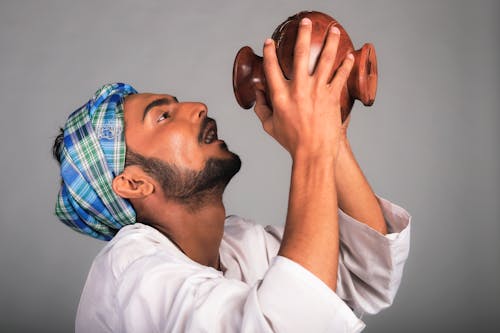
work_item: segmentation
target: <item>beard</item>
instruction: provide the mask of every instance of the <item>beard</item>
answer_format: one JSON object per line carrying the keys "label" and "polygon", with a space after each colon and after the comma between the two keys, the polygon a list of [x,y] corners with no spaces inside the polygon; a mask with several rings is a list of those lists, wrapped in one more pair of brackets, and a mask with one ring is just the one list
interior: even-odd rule
{"label": "beard", "polygon": [[205,206],[220,199],[227,185],[232,178],[241,168],[241,161],[238,155],[231,153],[229,158],[210,158],[205,164],[204,168],[199,171],[183,168],[173,164],[167,163],[159,159],[145,157],[130,150],[127,150],[125,166],[132,165],[139,165],[147,173],[158,182],[167,200],[175,201],[185,206],[192,211],[196,211]]}

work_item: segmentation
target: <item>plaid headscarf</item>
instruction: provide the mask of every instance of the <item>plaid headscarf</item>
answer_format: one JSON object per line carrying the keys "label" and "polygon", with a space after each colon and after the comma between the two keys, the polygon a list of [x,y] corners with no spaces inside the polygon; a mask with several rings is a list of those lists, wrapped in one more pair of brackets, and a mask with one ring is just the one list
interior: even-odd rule
{"label": "plaid headscarf", "polygon": [[135,89],[129,85],[122,83],[104,84],[89,101],[70,115],[65,126],[63,143],[60,155],[62,184],[54,211],[61,221],[73,229],[98,239],[107,240],[111,239],[122,226],[136,222],[136,215],[130,203],[116,194],[112,188],[112,179],[123,171],[124,167],[126,147],[124,136],[124,125],[123,102],[126,95],[138,93]]}

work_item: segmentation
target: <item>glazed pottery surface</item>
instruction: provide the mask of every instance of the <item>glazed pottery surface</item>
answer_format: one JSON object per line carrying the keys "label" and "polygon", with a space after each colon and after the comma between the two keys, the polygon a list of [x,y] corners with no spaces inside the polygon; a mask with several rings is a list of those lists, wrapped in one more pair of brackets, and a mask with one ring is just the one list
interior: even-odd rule
{"label": "glazed pottery surface", "polygon": [[[324,13],[313,11],[304,11],[290,17],[277,27],[272,36],[275,42],[278,60],[285,77],[289,79],[293,79],[293,64],[295,43],[300,20],[305,17],[309,18],[312,22],[311,49],[310,53],[309,72],[313,73],[318,59],[324,46],[325,37],[329,28],[335,25],[340,31],[340,39],[336,57],[331,72],[332,78],[337,69],[348,54],[353,53],[355,62],[347,83],[341,94],[341,105],[342,121],[346,118],[351,110],[355,99],[360,100],[364,105],[369,106],[373,104],[376,94],[378,72],[376,55],[374,46],[368,43],[363,45],[361,49],[355,51],[351,40],[346,31],[334,18]],[[260,90],[267,93],[267,86],[261,57],[256,55],[250,47],[246,46],[239,50],[234,62],[233,71],[233,87],[236,99],[241,107],[248,109],[255,104],[255,91]]]}

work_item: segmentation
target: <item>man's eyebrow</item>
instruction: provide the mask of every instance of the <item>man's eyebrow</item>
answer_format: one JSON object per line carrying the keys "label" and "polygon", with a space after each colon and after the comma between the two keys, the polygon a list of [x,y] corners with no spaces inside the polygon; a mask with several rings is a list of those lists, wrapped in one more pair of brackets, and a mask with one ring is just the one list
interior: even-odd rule
{"label": "man's eyebrow", "polygon": [[143,113],[142,121],[144,121],[147,115],[153,108],[164,105],[168,105],[174,102],[178,104],[178,99],[174,96],[170,97],[172,98],[165,97],[159,98],[154,100],[147,105],[144,110]]}

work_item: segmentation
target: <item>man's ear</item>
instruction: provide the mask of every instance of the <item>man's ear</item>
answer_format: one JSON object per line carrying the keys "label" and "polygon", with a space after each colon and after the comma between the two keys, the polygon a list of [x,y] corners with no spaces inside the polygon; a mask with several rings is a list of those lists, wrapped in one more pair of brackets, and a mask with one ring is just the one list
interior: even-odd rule
{"label": "man's ear", "polygon": [[150,177],[148,177],[145,173],[140,167],[136,166],[128,166],[124,171],[113,179],[112,186],[113,190],[121,197],[127,199],[137,199],[146,197],[153,193],[155,189],[155,185]]}

